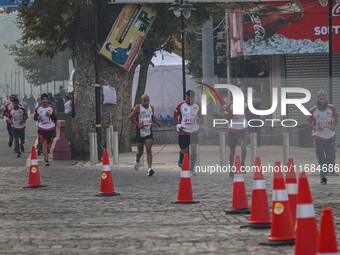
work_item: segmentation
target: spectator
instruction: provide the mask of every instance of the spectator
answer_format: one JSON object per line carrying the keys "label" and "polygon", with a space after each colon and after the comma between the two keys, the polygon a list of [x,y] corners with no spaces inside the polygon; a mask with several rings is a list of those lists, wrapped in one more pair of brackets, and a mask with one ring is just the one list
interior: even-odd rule
{"label": "spectator", "polygon": [[22,105],[24,108],[27,114],[28,108],[28,99],[26,95],[25,95],[23,99],[22,100]]}
{"label": "spectator", "polygon": [[31,94],[29,98],[28,99],[28,107],[31,114],[35,113],[34,112],[34,110],[36,105],[36,101],[32,94]]}
{"label": "spectator", "polygon": [[60,93],[56,94],[55,98],[56,102],[57,113],[64,113],[65,111],[64,100],[62,99],[60,94],[58,94]]}

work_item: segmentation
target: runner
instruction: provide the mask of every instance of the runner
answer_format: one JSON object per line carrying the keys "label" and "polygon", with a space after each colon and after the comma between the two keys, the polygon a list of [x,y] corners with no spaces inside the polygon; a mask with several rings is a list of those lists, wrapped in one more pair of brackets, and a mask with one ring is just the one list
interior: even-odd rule
{"label": "runner", "polygon": [[137,150],[135,162],[134,167],[137,172],[140,166],[140,159],[143,154],[144,144],[146,149],[148,166],[148,176],[150,177],[154,174],[154,170],[152,168],[152,147],[153,143],[152,122],[153,120],[160,128],[162,125],[157,119],[154,114],[154,107],[150,105],[150,99],[148,95],[143,95],[141,98],[141,104],[134,107],[129,117],[130,121],[132,121],[136,126],[136,138]]}
{"label": "runner", "polygon": [[38,106],[35,110],[34,116],[34,120],[38,121],[38,134],[39,142],[42,143],[43,149],[43,153],[45,162],[45,166],[49,166],[48,153],[54,137],[55,135],[56,124],[57,118],[57,113],[56,109],[52,105],[48,103],[49,99],[47,94],[42,94],[41,97],[41,105]]}
{"label": "runner", "polygon": [[[25,134],[26,121],[28,117],[27,112],[24,107],[20,106],[18,98],[14,98],[12,101],[13,107],[9,112],[9,119],[11,123],[13,137],[14,139],[15,148],[17,153],[17,157],[21,157],[21,152],[24,152]],[[20,148],[19,145],[19,139],[20,141]]]}
{"label": "runner", "polygon": [[9,113],[12,108],[13,108],[13,104],[12,103],[14,98],[16,98],[16,96],[17,95],[14,94],[10,95],[9,102],[7,102],[4,108],[3,115],[6,119],[7,129],[9,137],[8,147],[12,147],[13,142],[13,138],[12,129],[11,123],[9,119]]}
{"label": "runner", "polygon": [[315,145],[316,155],[318,160],[320,169],[320,183],[326,186],[328,172],[334,172],[335,156],[335,132],[336,126],[338,122],[338,114],[336,113],[336,109],[334,105],[328,104],[326,97],[326,93],[324,90],[320,90],[317,95],[317,105],[310,109],[311,114],[308,119],[308,124],[312,129],[313,127],[312,136]]}
{"label": "runner", "polygon": [[177,129],[178,135],[179,146],[181,150],[179,155],[178,166],[182,168],[183,159],[185,153],[189,153],[189,145],[190,147],[190,171],[193,172],[194,166],[196,162],[197,156],[197,145],[199,142],[199,124],[201,117],[201,108],[195,101],[195,92],[192,90],[188,90],[186,93],[186,100],[178,104],[174,113],[174,118]]}
{"label": "runner", "polygon": [[[228,138],[228,145],[230,149],[229,160],[231,168],[234,164],[234,162],[236,147],[240,142],[241,150],[241,164],[244,168],[246,157],[247,152],[248,136],[248,125],[247,121],[246,116],[249,112],[248,107],[246,103],[244,103],[245,115],[233,115],[233,100],[227,104],[225,112],[225,118],[229,121]],[[230,177],[233,177],[233,172],[230,172]]]}

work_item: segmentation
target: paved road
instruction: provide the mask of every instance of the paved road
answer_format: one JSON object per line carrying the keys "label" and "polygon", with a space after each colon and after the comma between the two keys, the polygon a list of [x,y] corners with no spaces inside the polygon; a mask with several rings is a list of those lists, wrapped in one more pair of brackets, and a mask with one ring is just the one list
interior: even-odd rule
{"label": "paved road", "polygon": [[[0,254],[146,254],[289,254],[293,254],[293,247],[284,247],[274,248],[259,246],[258,243],[267,239],[269,230],[240,229],[239,226],[247,222],[247,216],[234,216],[226,215],[223,211],[231,207],[231,183],[226,174],[201,174],[193,177],[194,197],[201,203],[193,205],[178,205],[169,203],[175,200],[178,186],[179,174],[177,170],[161,168],[152,178],[145,177],[145,172],[135,172],[131,168],[121,167],[113,169],[113,173],[116,190],[122,194],[117,197],[99,197],[93,196],[99,191],[100,167],[59,167],[53,166],[49,168],[41,167],[42,182],[48,185],[45,189],[29,190],[20,188],[27,182],[28,168],[0,168]],[[320,186],[318,176],[310,176],[317,214],[322,206],[332,206],[335,211],[337,225],[340,224],[339,212],[340,202],[336,199],[340,194],[339,187],[340,177],[335,177],[332,183],[327,186]],[[246,177],[248,192],[251,184],[249,173]],[[272,185],[271,180],[267,178],[268,186]]]}
{"label": "paved road", "polygon": [[[48,185],[45,189],[26,190],[21,187],[27,183],[28,167],[24,167],[25,160],[18,160],[6,144],[5,130],[1,129],[0,206],[0,254],[149,254],[270,254],[293,254],[293,247],[282,247],[274,248],[257,245],[267,239],[270,230],[239,229],[248,221],[248,216],[240,216],[226,215],[224,211],[231,208],[232,183],[227,174],[199,174],[193,177],[193,185],[194,197],[201,203],[192,205],[179,205],[169,203],[176,199],[179,180],[179,170],[175,166],[178,150],[177,146],[167,146],[155,159],[156,174],[151,178],[147,178],[145,167],[137,172],[126,166],[117,166],[112,169],[116,191],[122,194],[117,197],[96,197],[95,194],[99,191],[101,167],[87,167],[81,162],[76,166],[72,166],[73,162],[53,162],[51,167],[40,167],[42,182]],[[318,219],[322,207],[331,206],[334,211],[336,224],[340,225],[340,202],[337,198],[340,194],[340,177],[331,177],[327,186],[320,186],[318,175],[312,173],[309,177]],[[279,146],[263,147],[259,150],[265,164],[280,158],[283,149]],[[292,148],[291,152],[299,163],[308,163],[315,162],[313,149]],[[204,147],[201,163],[218,162],[218,154],[215,147]],[[30,122],[28,129],[29,138],[28,144],[32,145],[35,137],[34,123]],[[271,197],[272,174],[266,174],[269,201]],[[132,162],[134,153],[121,154],[121,161]],[[250,202],[251,174],[245,176],[248,194]],[[155,153],[163,147],[155,147]],[[9,164],[13,167],[4,167]],[[339,237],[339,227],[337,232]]]}

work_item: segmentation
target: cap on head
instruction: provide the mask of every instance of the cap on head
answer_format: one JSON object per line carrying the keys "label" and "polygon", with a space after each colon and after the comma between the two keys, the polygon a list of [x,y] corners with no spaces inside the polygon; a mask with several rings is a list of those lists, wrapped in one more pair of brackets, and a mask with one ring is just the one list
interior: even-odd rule
{"label": "cap on head", "polygon": [[195,95],[195,91],[191,90],[189,90],[186,92],[186,96],[190,97],[194,97]]}
{"label": "cap on head", "polygon": [[322,89],[317,92],[317,97],[324,96],[326,96],[326,92]]}

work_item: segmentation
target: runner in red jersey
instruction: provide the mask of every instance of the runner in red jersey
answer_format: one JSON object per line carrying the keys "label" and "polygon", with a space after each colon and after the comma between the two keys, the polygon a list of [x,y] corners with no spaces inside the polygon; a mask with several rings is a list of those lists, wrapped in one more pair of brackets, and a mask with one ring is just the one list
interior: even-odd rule
{"label": "runner in red jersey", "polygon": [[49,166],[48,153],[54,137],[55,135],[56,124],[57,118],[57,112],[55,107],[48,103],[49,99],[47,94],[43,94],[42,93],[41,98],[42,103],[35,110],[34,116],[34,120],[38,121],[38,135],[40,143],[43,145],[43,151],[45,163],[45,166]]}
{"label": "runner in red jersey", "polygon": [[[9,114],[8,114],[12,129],[12,134],[14,139],[15,147],[17,153],[17,157],[21,157],[21,152],[24,152],[25,135],[26,121],[28,117],[25,108],[19,105],[19,101],[17,97],[12,100],[13,107],[9,112]],[[19,145],[19,139],[20,141],[20,148]]]}

